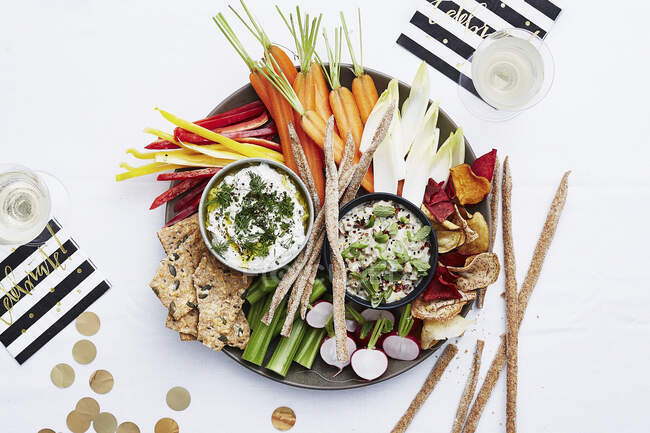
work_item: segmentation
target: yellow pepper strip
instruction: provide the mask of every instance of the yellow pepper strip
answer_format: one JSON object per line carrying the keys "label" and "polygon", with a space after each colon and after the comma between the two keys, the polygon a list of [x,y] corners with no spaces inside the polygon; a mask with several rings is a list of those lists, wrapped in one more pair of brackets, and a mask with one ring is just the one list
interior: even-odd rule
{"label": "yellow pepper strip", "polygon": [[180,142],[179,144],[175,139],[174,136],[170,134],[163,131],[152,128],[147,127],[145,128],[144,128],[143,132],[151,134],[156,136],[161,139],[166,140],[170,142],[179,146],[180,146]]}
{"label": "yellow pepper strip", "polygon": [[132,178],[154,173],[170,170],[172,170],[183,167],[183,165],[171,164],[163,164],[156,162],[152,163],[137,167],[132,167],[124,163],[119,166],[127,169],[127,172],[121,173],[116,175],[116,181],[121,181]]}
{"label": "yellow pepper strip", "polygon": [[180,145],[189,150],[193,151],[216,158],[237,160],[245,158],[246,156],[241,154],[225,151],[222,150],[223,146],[217,145],[198,145],[181,142],[180,141]]}
{"label": "yellow pepper strip", "polygon": [[[156,155],[155,161],[164,163],[186,166],[207,167],[222,167],[234,161],[235,159],[216,158],[201,154],[191,154],[176,152],[159,152]],[[245,157],[240,156],[236,159],[241,159]]]}
{"label": "yellow pepper strip", "polygon": [[155,159],[155,156],[156,152],[141,152],[133,148],[130,148],[126,150],[126,154],[130,154],[139,159]]}
{"label": "yellow pepper strip", "polygon": [[216,143],[219,143],[233,151],[249,157],[262,157],[272,159],[283,163],[284,159],[281,153],[256,145],[245,143],[239,143],[236,141],[195,124],[177,117],[163,110],[156,108],[166,120],[179,127]]}

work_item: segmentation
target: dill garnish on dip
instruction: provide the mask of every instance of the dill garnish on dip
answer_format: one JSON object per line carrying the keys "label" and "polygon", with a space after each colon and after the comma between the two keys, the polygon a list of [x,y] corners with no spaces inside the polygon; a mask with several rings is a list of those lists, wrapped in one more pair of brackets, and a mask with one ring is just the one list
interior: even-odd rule
{"label": "dill garnish on dip", "polygon": [[347,291],[369,301],[373,307],[401,300],[411,292],[417,284],[429,271],[431,267],[429,263],[431,245],[429,239],[431,227],[422,223],[415,214],[398,203],[385,200],[361,203],[345,214],[339,222],[339,236],[347,272]]}
{"label": "dill garnish on dip", "polygon": [[255,270],[270,268],[280,264],[297,253],[305,241],[309,212],[304,198],[293,180],[279,170],[265,163],[244,167],[227,175],[216,185],[209,190],[205,203],[205,227],[213,250],[226,263],[239,268]]}

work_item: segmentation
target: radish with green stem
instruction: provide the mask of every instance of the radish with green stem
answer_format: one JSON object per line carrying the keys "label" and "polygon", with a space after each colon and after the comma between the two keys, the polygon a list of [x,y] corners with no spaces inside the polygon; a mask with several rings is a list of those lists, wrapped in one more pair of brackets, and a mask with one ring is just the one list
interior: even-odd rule
{"label": "radish with green stem", "polygon": [[354,333],[367,321],[361,315],[358,311],[348,304],[346,306],[346,327],[348,332]]}
{"label": "radish with green stem", "polygon": [[408,361],[416,359],[420,353],[420,343],[416,337],[409,335],[414,323],[414,320],[411,314],[411,304],[408,304],[401,315],[397,331],[393,331],[384,338],[382,343],[382,347],[385,353],[391,358],[399,360],[404,360]]}
{"label": "radish with green stem", "polygon": [[387,310],[380,310],[368,308],[361,312],[361,316],[367,321],[375,321],[379,318],[382,317],[388,320],[394,324],[395,322],[395,317],[393,313]]}
{"label": "radish with green stem", "polygon": [[352,368],[357,375],[362,378],[368,380],[373,380],[384,374],[388,366],[388,358],[382,350],[375,347],[381,335],[392,330],[393,324],[385,318],[381,317],[376,322],[370,339],[366,348],[359,349],[354,352],[350,358]]}

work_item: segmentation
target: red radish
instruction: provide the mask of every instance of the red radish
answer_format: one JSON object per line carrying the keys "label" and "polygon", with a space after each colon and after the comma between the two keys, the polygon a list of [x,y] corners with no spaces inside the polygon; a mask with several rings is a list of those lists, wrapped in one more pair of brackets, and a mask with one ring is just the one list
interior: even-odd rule
{"label": "red radish", "polygon": [[388,320],[394,324],[395,322],[395,316],[390,311],[386,310],[379,310],[367,308],[361,312],[361,316],[367,321],[375,321],[379,318],[382,317]]}
{"label": "red radish", "polygon": [[381,316],[375,324],[374,328],[367,347],[355,351],[351,356],[350,361],[352,368],[357,375],[362,378],[368,380],[373,380],[381,376],[386,370],[388,366],[388,358],[382,350],[374,348],[378,340],[382,333],[389,331],[392,327],[392,323]]}
{"label": "red radish", "polygon": [[385,353],[391,358],[399,360],[414,360],[420,355],[420,343],[417,338],[409,334],[414,324],[414,320],[411,314],[411,304],[408,304],[401,316],[399,323],[398,330],[390,333],[383,339],[382,346]]}
{"label": "red radish", "polygon": [[359,328],[358,324],[355,320],[347,319],[346,320],[346,328],[348,332],[353,333]]}
{"label": "red radish", "polygon": [[333,307],[332,303],[322,300],[315,303],[309,310],[306,314],[305,320],[309,326],[319,329],[325,327],[325,326],[333,311]]}
{"label": "red radish", "polygon": [[[320,355],[324,362],[330,365],[337,367],[339,371],[351,363],[349,358],[346,362],[338,361],[336,350],[336,345],[335,338],[331,337],[327,337],[323,342],[320,348]],[[351,353],[356,352],[357,346],[354,340],[348,336],[347,339],[348,352]]]}

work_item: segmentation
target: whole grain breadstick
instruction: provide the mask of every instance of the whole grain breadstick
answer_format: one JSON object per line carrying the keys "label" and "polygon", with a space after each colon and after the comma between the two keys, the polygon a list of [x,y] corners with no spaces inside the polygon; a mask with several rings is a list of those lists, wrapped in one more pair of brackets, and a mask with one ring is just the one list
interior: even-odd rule
{"label": "whole grain breadstick", "polygon": [[357,165],[351,180],[341,200],[343,205],[355,197],[371,163],[374,153],[379,145],[385,138],[393,118],[395,107],[392,103],[387,109],[373,136],[370,144],[366,150],[363,153]]}
{"label": "whole grain breadstick", "polygon": [[506,433],[516,433],[516,409],[518,358],[518,345],[517,306],[518,302],[515,259],[512,229],[512,209],[511,205],[512,183],[508,157],[506,157],[503,166],[502,191],[502,231],[504,255],[506,314],[507,323],[506,342],[507,374],[506,385],[507,389],[506,410]]}
{"label": "whole grain breadstick", "polygon": [[311,296],[313,289],[313,285],[319,269],[320,263],[320,253],[318,258],[315,262],[311,264],[311,271],[306,281],[301,301],[301,319],[305,320],[307,309],[309,305],[309,299]]}
{"label": "whole grain breadstick", "polygon": [[424,383],[420,390],[413,399],[406,412],[400,419],[390,433],[402,433],[406,431],[417,412],[433,390],[450,362],[458,351],[457,347],[452,344],[448,344],[445,348]]}
{"label": "whole grain breadstick", "polygon": [[[570,171],[564,174],[551,205],[543,228],[535,248],[531,262],[518,297],[517,324],[517,330],[521,325],[523,316],[542,269],[546,255],[553,239],[567,196],[568,188],[568,178]],[[463,431],[465,433],[474,433],[483,410],[491,394],[506,361],[505,342],[503,338],[490,366],[488,372],[473,404]]]}
{"label": "whole grain breadstick", "polygon": [[334,159],[333,140],[334,119],[331,115],[326,124],[324,147],[326,174],[325,208],[326,216],[326,231],[331,254],[333,270],[332,286],[333,300],[333,317],[336,345],[337,357],[339,361],[347,361],[349,358],[345,317],[345,304],[346,276],[345,267],[339,246],[338,225],[339,208],[338,203],[338,174]]}
{"label": "whole grain breadstick", "polygon": [[313,176],[299,138],[291,122],[288,122],[288,130],[291,141],[291,147],[301,179],[305,182],[307,189],[312,200],[315,214],[319,212],[321,205],[320,200]]}
{"label": "whole grain breadstick", "polygon": [[455,420],[451,432],[454,433],[460,433],[462,429],[470,405],[473,399],[478,379],[480,368],[482,353],[484,346],[484,340],[477,340],[473,361],[467,383],[463,391],[459,405],[457,410]]}
{"label": "whole grain breadstick", "polygon": [[[353,137],[351,132],[348,132],[344,149],[343,155],[341,161],[339,165],[339,183],[343,173],[348,171],[353,168],[354,158],[356,147]],[[341,194],[346,188],[339,188]]]}
{"label": "whole grain breadstick", "polygon": [[[493,252],[496,235],[498,217],[499,199],[499,180],[500,176],[499,175],[500,165],[498,156],[495,161],[490,196],[490,223],[491,231],[490,235],[489,252]],[[482,288],[477,290],[477,306],[480,310],[483,308],[485,296],[487,288]]]}

